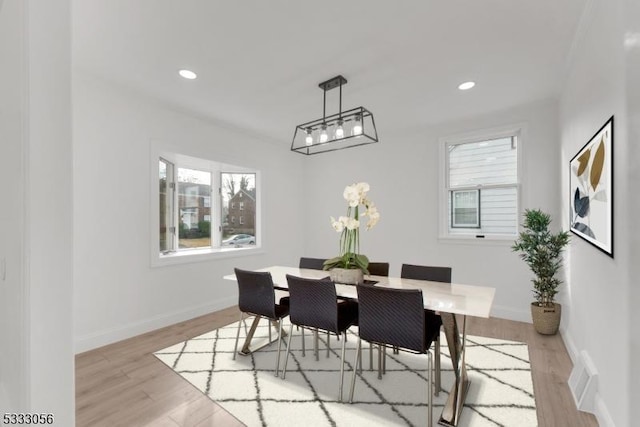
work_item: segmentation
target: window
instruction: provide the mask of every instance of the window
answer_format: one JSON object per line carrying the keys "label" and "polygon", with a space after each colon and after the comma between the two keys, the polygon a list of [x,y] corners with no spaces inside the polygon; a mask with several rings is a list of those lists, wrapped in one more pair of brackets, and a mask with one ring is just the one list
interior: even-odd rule
{"label": "window", "polygon": [[[155,160],[158,168],[154,178],[160,180],[153,186],[158,189],[158,209],[151,212],[157,220],[158,228],[154,240],[159,243],[154,244],[155,259],[170,258],[174,256],[194,255],[218,252],[247,247],[255,248],[259,242],[258,224],[259,206],[257,199],[257,172],[234,166],[178,154],[162,152]],[[228,240],[241,234],[247,236],[243,239],[235,239],[232,246]],[[244,195],[243,202],[230,202]],[[235,219],[239,217],[239,225]],[[211,197],[215,193],[218,197]]]}
{"label": "window", "polygon": [[514,237],[518,230],[518,213],[519,193],[518,164],[519,160],[518,145],[520,133],[518,129],[491,135],[473,138],[443,140],[444,183],[441,211],[441,236],[446,237],[489,238]]}
{"label": "window", "polygon": [[[247,241],[252,242],[256,241],[257,206],[256,199],[256,181],[257,175],[254,173],[237,173],[223,172],[221,175],[222,188],[221,195],[223,210],[227,207],[225,212],[228,216],[228,224],[222,227],[222,235],[223,239],[228,239],[235,235],[244,234],[248,236]],[[242,198],[242,202],[237,200]]]}
{"label": "window", "polygon": [[168,252],[174,245],[173,240],[175,233],[174,217],[172,216],[174,198],[173,196],[175,185],[173,178],[174,177],[173,164],[164,159],[160,158],[159,163],[159,234],[160,252]]}
{"label": "window", "polygon": [[451,216],[451,228],[480,228],[480,190],[455,190],[450,192],[451,196]]}

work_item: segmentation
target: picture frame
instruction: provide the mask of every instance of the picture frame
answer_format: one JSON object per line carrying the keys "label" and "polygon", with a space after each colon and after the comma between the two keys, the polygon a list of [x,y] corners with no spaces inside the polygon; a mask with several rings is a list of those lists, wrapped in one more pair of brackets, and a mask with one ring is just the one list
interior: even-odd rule
{"label": "picture frame", "polygon": [[614,117],[612,116],[575,155],[570,161],[570,231],[613,258],[613,189],[613,153],[614,131]]}

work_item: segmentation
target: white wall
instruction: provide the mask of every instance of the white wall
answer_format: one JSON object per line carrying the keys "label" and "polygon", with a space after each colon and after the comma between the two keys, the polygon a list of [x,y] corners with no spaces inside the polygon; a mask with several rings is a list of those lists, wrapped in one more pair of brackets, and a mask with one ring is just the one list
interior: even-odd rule
{"label": "white wall", "polygon": [[[234,267],[253,268],[277,264],[293,264],[301,254],[303,238],[301,231],[301,158],[281,145],[276,146],[213,123],[203,121],[140,96],[85,75],[78,71],[74,77],[74,239],[75,325],[76,351],[82,351],[238,303],[236,283],[222,280],[223,275],[232,273]],[[155,268],[150,267],[150,206],[157,202],[150,199],[150,149],[152,143],[179,146],[183,153],[259,169],[262,174],[263,227],[263,250],[260,254]]]}
{"label": "white wall", "polygon": [[[635,196],[632,189],[640,188],[640,133],[640,78],[640,36],[640,3],[636,0],[625,0],[625,34],[634,34],[639,38],[636,44],[625,49],[626,86],[629,127],[629,133],[628,137],[629,153],[628,161],[629,167],[629,203],[628,210],[630,217],[635,218],[634,213],[640,212],[640,197]],[[630,360],[636,363],[630,363],[629,395],[630,420],[636,420],[640,419],[640,393],[640,366],[637,362],[640,358],[640,311],[636,308],[640,306],[640,287],[637,279],[640,275],[640,263],[632,261],[640,259],[640,233],[636,230],[630,237],[629,311],[630,319],[630,343],[631,347]]]}
{"label": "white wall", "polygon": [[[561,100],[562,188],[568,188],[569,170],[567,166],[570,159],[611,116],[615,114],[614,141],[614,259],[609,257],[575,235],[569,247],[569,292],[567,296],[571,309],[564,313],[564,338],[573,357],[577,351],[587,351],[599,373],[598,394],[596,398],[596,415],[602,425],[631,426],[629,415],[630,402],[628,398],[630,362],[629,324],[630,255],[632,244],[631,236],[638,233],[637,228],[630,220],[630,199],[636,196],[629,185],[631,143],[628,138],[628,122],[626,110],[625,61],[623,46],[623,1],[610,1],[596,0],[591,2],[583,20],[580,34],[572,52],[572,62],[563,88]],[[563,226],[568,226],[569,210],[568,195],[562,195]]]}
{"label": "white wall", "polygon": [[0,74],[0,117],[2,200],[0,228],[0,258],[6,258],[6,281],[0,281],[2,322],[0,336],[2,342],[0,407],[5,411],[51,413],[55,415],[55,425],[69,426],[74,424],[74,359],[72,343],[72,215],[72,203],[70,55],[70,1],[47,2],[4,2],[0,15],[0,55],[3,65]]}
{"label": "white wall", "polygon": [[[27,393],[26,374],[26,341],[22,337],[26,334],[25,313],[24,278],[23,274],[24,262],[24,197],[23,139],[25,138],[22,127],[23,109],[22,91],[24,87],[23,59],[23,11],[19,2],[9,2],[0,9],[0,61],[3,65],[0,69],[0,182],[12,185],[1,185],[0,210],[0,341],[4,344],[0,345],[0,407],[7,411],[26,408]],[[4,265],[6,270],[2,279]]]}
{"label": "white wall", "polygon": [[492,315],[500,317],[530,322],[529,304],[533,299],[529,270],[510,249],[511,241],[495,243],[487,242],[454,243],[438,240],[439,152],[438,138],[457,134],[518,124],[525,124],[521,147],[524,151],[524,180],[522,198],[523,208],[540,208],[551,213],[559,228],[559,222],[557,201],[559,197],[557,110],[555,102],[547,101],[519,107],[485,116],[423,129],[409,135],[392,135],[384,131],[384,117],[376,117],[381,143],[368,146],[314,156],[308,160],[305,170],[305,253],[310,256],[329,257],[337,255],[339,236],[330,226],[329,216],[344,215],[347,208],[341,194],[345,186],[357,181],[366,181],[371,185],[370,197],[379,209],[382,218],[375,228],[361,233],[361,250],[373,261],[387,261],[391,263],[391,275],[399,275],[401,263],[408,263],[452,266],[454,282],[495,286],[497,290]]}

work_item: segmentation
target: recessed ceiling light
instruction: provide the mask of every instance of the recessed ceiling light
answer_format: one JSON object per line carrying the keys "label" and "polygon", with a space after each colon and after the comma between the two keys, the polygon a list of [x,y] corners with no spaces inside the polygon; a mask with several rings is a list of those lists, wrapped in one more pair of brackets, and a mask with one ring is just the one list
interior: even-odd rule
{"label": "recessed ceiling light", "polygon": [[475,82],[471,81],[466,82],[462,83],[458,86],[458,89],[463,90],[467,90],[472,88],[475,86]]}
{"label": "recessed ceiling light", "polygon": [[185,69],[181,69],[180,71],[179,69],[179,73],[183,78],[192,80],[197,78],[197,74],[194,72],[190,70]]}
{"label": "recessed ceiling light", "polygon": [[636,48],[640,47],[640,33],[635,33],[629,32],[625,34],[624,44],[627,49],[633,48],[636,47]]}

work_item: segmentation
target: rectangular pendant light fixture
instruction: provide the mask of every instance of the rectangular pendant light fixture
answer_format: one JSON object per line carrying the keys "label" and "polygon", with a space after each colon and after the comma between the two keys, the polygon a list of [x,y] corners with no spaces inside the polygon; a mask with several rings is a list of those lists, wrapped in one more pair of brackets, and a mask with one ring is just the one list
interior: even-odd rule
{"label": "rectangular pendant light fixture", "polygon": [[[291,151],[306,155],[310,155],[349,148],[379,142],[373,114],[364,107],[359,107],[348,110],[342,112],[342,86],[348,82],[343,76],[339,75],[321,83],[318,85],[323,91],[323,117],[300,125],[296,126],[291,147]],[[326,116],[326,91],[339,87],[340,92],[339,99],[339,113]]]}

